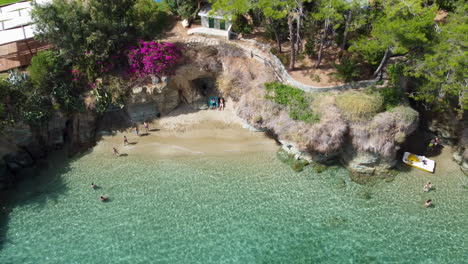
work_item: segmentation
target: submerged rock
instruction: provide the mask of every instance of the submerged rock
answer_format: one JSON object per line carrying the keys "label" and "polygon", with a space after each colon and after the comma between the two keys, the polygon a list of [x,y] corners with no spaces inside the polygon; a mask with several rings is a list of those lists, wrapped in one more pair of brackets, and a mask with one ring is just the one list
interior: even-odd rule
{"label": "submerged rock", "polygon": [[309,165],[309,162],[305,160],[299,160],[297,159],[292,155],[283,149],[280,149],[277,153],[277,158],[282,162],[288,165],[296,172],[301,172],[304,168],[305,166]]}

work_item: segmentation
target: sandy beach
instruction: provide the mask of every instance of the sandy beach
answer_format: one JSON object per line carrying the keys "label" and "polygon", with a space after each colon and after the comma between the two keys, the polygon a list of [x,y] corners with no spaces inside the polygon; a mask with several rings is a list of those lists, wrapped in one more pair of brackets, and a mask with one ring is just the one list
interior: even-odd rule
{"label": "sandy beach", "polygon": [[[234,153],[242,153],[252,151],[276,151],[279,147],[275,141],[260,132],[253,132],[246,129],[242,128],[242,120],[234,114],[234,110],[229,103],[225,110],[193,110],[189,107],[184,105],[179,107],[167,115],[155,120],[149,124],[149,131],[147,134],[142,124],[139,124],[140,135],[137,136],[134,127],[121,132],[117,132],[110,136],[105,136],[98,142],[94,151],[106,151],[111,154],[112,147],[116,147],[122,156],[129,155],[154,155],[164,157],[202,155],[228,155]],[[128,137],[129,144],[125,146],[123,140],[124,135]]]}

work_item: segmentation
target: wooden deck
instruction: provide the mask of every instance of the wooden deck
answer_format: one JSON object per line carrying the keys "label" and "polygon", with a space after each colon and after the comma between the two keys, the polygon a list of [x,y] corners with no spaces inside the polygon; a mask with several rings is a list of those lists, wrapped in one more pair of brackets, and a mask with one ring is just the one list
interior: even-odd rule
{"label": "wooden deck", "polygon": [[27,42],[24,40],[16,42],[5,44],[0,46],[0,72],[8,71],[10,69],[26,66],[30,64],[32,56],[36,54],[39,51],[47,49],[52,46],[49,44],[39,42],[33,39],[29,39]]}

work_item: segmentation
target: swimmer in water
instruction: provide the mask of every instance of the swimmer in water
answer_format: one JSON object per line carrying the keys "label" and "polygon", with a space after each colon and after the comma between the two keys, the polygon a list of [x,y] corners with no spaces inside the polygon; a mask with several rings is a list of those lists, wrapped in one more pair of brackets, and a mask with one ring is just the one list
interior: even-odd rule
{"label": "swimmer in water", "polygon": [[100,201],[104,202],[107,201],[108,198],[102,195],[100,195]]}
{"label": "swimmer in water", "polygon": [[97,184],[96,186],[93,182],[91,185],[91,188],[95,189],[96,187],[97,189]]}
{"label": "swimmer in water", "polygon": [[432,203],[431,199],[427,200],[426,200],[425,204],[425,208],[427,208],[431,206],[432,204]]}

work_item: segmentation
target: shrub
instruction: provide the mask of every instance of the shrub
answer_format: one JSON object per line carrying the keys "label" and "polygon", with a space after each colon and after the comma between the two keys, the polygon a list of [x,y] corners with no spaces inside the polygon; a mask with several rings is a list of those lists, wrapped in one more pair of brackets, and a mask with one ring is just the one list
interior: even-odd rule
{"label": "shrub", "polygon": [[308,38],[305,44],[304,49],[305,54],[311,58],[315,56],[315,43],[313,39],[309,38]]}
{"label": "shrub", "polygon": [[404,94],[402,90],[398,87],[395,86],[382,88],[378,89],[374,86],[369,86],[364,89],[363,92],[368,95],[379,95],[383,98],[385,111],[386,110],[390,110],[400,104]]}
{"label": "shrub", "polygon": [[352,91],[348,92],[345,92],[336,97],[336,103],[337,107],[341,110],[343,115],[348,119],[352,121],[359,121],[368,120],[383,109],[383,98],[379,94],[375,94],[369,95],[369,94]]}
{"label": "shrub", "polygon": [[336,73],[332,73],[332,75],[345,82],[348,82],[354,80],[359,77],[360,73],[360,71],[358,67],[357,68],[357,63],[355,62],[351,59],[347,57],[343,57],[340,63],[341,64],[338,64],[332,63],[333,67],[338,71]]}
{"label": "shrub", "polygon": [[168,16],[166,12],[162,10],[161,5],[157,3],[153,0],[137,0],[132,10],[133,23],[138,33],[139,37],[151,39],[163,31],[163,29],[167,26]]}
{"label": "shrub", "polygon": [[393,86],[395,87],[386,87],[379,90],[380,94],[383,98],[386,110],[389,110],[395,107],[400,104],[403,94],[402,90],[398,87]]}
{"label": "shrub", "polygon": [[301,54],[297,54],[296,59],[296,61],[301,61],[305,59],[305,58],[304,54],[300,53]]}
{"label": "shrub", "polygon": [[246,34],[250,34],[253,30],[253,26],[251,25],[246,17],[242,15],[238,15],[235,20],[233,24],[233,31],[239,33]]}
{"label": "shrub", "polygon": [[156,41],[147,42],[139,40],[139,46],[130,49],[127,54],[129,60],[130,72],[136,77],[142,77],[150,75],[155,75],[160,78],[164,75],[172,74],[176,64],[181,55],[181,50],[173,44],[168,42],[164,43],[154,42]]}
{"label": "shrub", "polygon": [[59,67],[57,67],[60,59],[56,52],[49,50],[44,51],[40,51],[32,58],[31,63],[27,70],[28,70],[31,80],[35,86],[40,87],[47,91],[50,86],[52,81],[53,75]]}
{"label": "shrub", "polygon": [[267,91],[265,98],[273,101],[288,108],[288,113],[291,118],[295,120],[299,120],[308,123],[314,123],[319,121],[319,117],[313,112],[310,106],[310,99],[305,97],[303,91],[294,87],[276,82],[271,83],[265,83],[265,87]]}
{"label": "shrub", "polygon": [[84,103],[78,91],[79,89],[72,84],[63,83],[54,86],[52,91],[52,95],[55,99],[62,110],[68,113],[78,112],[79,111],[83,111],[84,107]]}

